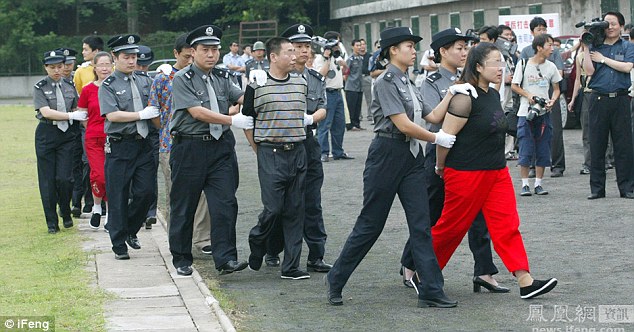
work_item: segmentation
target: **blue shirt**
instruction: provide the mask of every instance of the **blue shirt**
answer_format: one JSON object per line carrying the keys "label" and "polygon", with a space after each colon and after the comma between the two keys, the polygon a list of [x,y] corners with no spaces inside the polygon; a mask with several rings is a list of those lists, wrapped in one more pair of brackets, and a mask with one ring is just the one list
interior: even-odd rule
{"label": "blue shirt", "polygon": [[[593,90],[600,93],[610,93],[629,89],[631,85],[630,72],[625,73],[614,69],[605,64],[594,62],[595,71],[588,85]],[[608,58],[623,62],[634,62],[634,47],[628,42],[620,39],[612,45],[604,44],[598,47],[592,47],[590,51],[596,51]]]}

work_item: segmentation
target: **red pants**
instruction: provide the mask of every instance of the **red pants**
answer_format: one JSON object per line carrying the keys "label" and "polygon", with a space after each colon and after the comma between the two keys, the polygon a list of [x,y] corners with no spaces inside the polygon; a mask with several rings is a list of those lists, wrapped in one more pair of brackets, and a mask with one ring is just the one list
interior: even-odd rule
{"label": "red pants", "polygon": [[446,167],[444,172],[445,190],[445,202],[440,219],[432,229],[432,239],[435,252],[440,268],[444,268],[454,252],[461,242],[479,211],[482,211],[496,252],[510,272],[521,270],[529,271],[528,260],[521,235],[519,231],[519,217],[517,211],[515,194],[508,168],[498,170],[474,171],[461,171]]}
{"label": "red pants", "polygon": [[104,170],[105,162],[105,156],[104,147],[106,139],[105,137],[89,137],[85,139],[85,149],[90,168],[90,182],[93,195],[107,201],[105,186],[105,174]]}

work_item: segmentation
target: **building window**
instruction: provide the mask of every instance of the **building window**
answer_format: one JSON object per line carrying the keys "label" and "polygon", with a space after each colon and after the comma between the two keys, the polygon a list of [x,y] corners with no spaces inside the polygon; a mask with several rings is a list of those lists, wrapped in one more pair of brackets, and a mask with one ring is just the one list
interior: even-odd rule
{"label": "building window", "polygon": [[359,39],[360,37],[359,25],[358,24],[354,24],[353,28],[354,32],[354,39]]}
{"label": "building window", "polygon": [[484,10],[475,10],[473,13],[473,24],[475,29],[479,29],[484,26]]}
{"label": "building window", "polygon": [[510,7],[500,7],[499,10],[499,15],[509,15],[511,14],[511,10]]}
{"label": "building window", "polygon": [[367,46],[369,50],[373,50],[372,37],[372,25],[370,22],[366,22],[365,25],[365,32],[366,38],[365,36]]}
{"label": "building window", "polygon": [[402,22],[401,19],[395,19],[394,22],[394,27],[400,27],[402,26]]}
{"label": "building window", "polygon": [[379,30],[381,33],[384,29],[385,31],[386,26],[386,22],[384,21],[379,21]]}
{"label": "building window", "polygon": [[[413,34],[416,35],[420,35],[420,31],[419,18],[418,16],[415,16],[411,17],[411,24],[410,26]],[[420,51],[420,43],[416,43],[415,47],[417,51]]]}
{"label": "building window", "polygon": [[529,14],[542,14],[542,4],[540,3],[538,4],[530,4],[529,7]]}
{"label": "building window", "polygon": [[601,13],[605,13],[610,11],[617,12],[619,11],[619,1],[617,0],[601,0]]}
{"label": "building window", "polygon": [[437,15],[430,15],[430,25],[431,33],[432,35],[437,33],[439,32],[439,28],[438,17]]}
{"label": "building window", "polygon": [[450,22],[450,26],[454,28],[460,28],[460,14],[458,13],[451,13],[449,14]]}

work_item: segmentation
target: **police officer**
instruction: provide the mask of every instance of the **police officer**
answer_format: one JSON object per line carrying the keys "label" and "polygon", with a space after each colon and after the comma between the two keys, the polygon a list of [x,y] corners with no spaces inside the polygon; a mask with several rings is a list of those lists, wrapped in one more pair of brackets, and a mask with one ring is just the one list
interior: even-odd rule
{"label": "police officer", "polygon": [[[284,31],[281,36],[289,39],[293,45],[296,55],[295,72],[301,75],[307,82],[308,88],[306,98],[308,118],[312,120],[312,124],[307,124],[304,146],[306,150],[307,166],[305,195],[304,238],[309,250],[307,268],[308,272],[328,272],[332,266],[323,261],[327,236],[324,225],[321,203],[321,190],[324,176],[319,143],[313,133],[316,128],[316,123],[324,119],[326,114],[326,101],[325,78],[315,70],[306,67],[306,62],[310,54],[313,31],[311,26],[303,24],[295,24]],[[272,236],[271,241],[278,241],[278,245],[284,241],[280,236]],[[278,247],[274,254],[280,253],[282,248]]]}
{"label": "police officer", "polygon": [[61,51],[64,55],[65,56],[64,67],[63,77],[71,81],[72,82],[74,77],[73,76],[74,72],[73,70],[75,66],[76,62],[76,57],[77,51],[73,49],[69,48],[59,48],[55,50],[57,51]]}
{"label": "police officer", "polygon": [[605,39],[602,45],[597,46],[591,45],[584,57],[592,60],[593,67],[584,62],[584,71],[592,77],[587,85],[593,91],[590,98],[589,119],[591,160],[590,181],[591,194],[586,198],[596,199],[605,197],[605,154],[610,134],[613,143],[617,182],[621,198],[634,199],[634,157],[628,89],[631,84],[629,76],[634,60],[634,45],[620,38],[624,22],[624,16],[618,12],[607,12],[603,19],[610,25],[605,30]]}
{"label": "police officer", "polygon": [[[460,74],[458,68],[464,67],[468,52],[467,43],[475,38],[465,35],[457,28],[449,28],[433,35],[431,46],[436,57],[435,62],[440,64],[437,71],[427,77],[420,88],[425,102],[434,107],[441,102]],[[474,257],[474,290],[480,290],[480,286],[484,286],[492,292],[509,292],[509,288],[499,287],[492,276],[499,272],[493,262],[489,234],[483,217],[480,212],[472,225],[469,234],[469,245]],[[435,172],[434,167],[436,163],[436,148],[434,144],[428,143],[426,148],[425,163],[425,174],[429,199],[430,218],[432,227],[437,222],[441,215],[444,203],[444,181]],[[407,244],[402,259],[402,264],[410,270],[414,264]],[[442,123],[438,124],[429,124],[428,129],[433,132],[437,132],[442,128]]]}
{"label": "police officer", "polygon": [[154,54],[151,48],[147,46],[143,45],[138,45],[139,49],[139,51],[137,61],[137,72],[139,71],[143,72],[147,74],[148,69],[154,58]]}
{"label": "police officer", "polygon": [[87,119],[86,112],[74,112],[77,106],[78,96],[74,87],[71,83],[62,77],[65,57],[62,51],[57,50],[44,53],[43,62],[47,77],[36,83],[33,92],[36,117],[40,122],[37,127],[35,134],[35,145],[37,161],[39,189],[49,234],[53,234],[59,232],[58,216],[55,206],[59,205],[64,227],[68,228],[73,226],[73,221],[71,217],[70,203],[72,191],[72,161],[71,156],[75,140],[79,133],[79,122]]}
{"label": "police officer", "polygon": [[253,58],[249,60],[245,63],[246,71],[246,78],[250,81],[252,81],[250,74],[253,69],[268,71],[270,67],[268,59],[266,59],[265,54],[265,48],[264,43],[260,41],[256,41],[253,46],[253,50],[252,52]]}
{"label": "police officer", "polygon": [[238,186],[238,168],[235,150],[235,137],[230,129],[231,125],[241,129],[253,127],[253,119],[239,113],[232,116],[228,115],[230,104],[242,103],[242,90],[231,80],[228,72],[214,67],[219,59],[219,48],[222,30],[214,25],[203,25],[190,32],[186,39],[187,44],[191,45],[194,62],[181,70],[175,75],[172,87],[173,91],[173,118],[171,124],[173,142],[170,159],[172,182],[172,190],[170,196],[170,206],[171,218],[169,232],[169,243],[174,265],[179,275],[191,275],[193,258],[191,253],[192,245],[193,220],[201,193],[204,190],[213,224],[211,230],[211,245],[216,269],[223,275],[242,270],[248,266],[248,262],[239,262],[237,257],[235,229],[238,205],[235,194]]}
{"label": "police officer", "polygon": [[372,106],[376,135],[369,147],[364,174],[364,200],[361,212],[336,262],[326,277],[328,288],[328,300],[331,305],[343,305],[341,292],[352,273],[381,234],[396,194],[398,194],[404,209],[410,232],[412,252],[416,269],[421,277],[418,305],[422,307],[430,306],[447,308],[456,306],[457,302],[447,298],[443,290],[443,277],[432,247],[427,192],[419,189],[426,187],[424,172],[424,162],[419,140],[434,142],[451,148],[456,136],[446,134],[441,130],[437,133],[432,133],[420,126],[422,119],[436,123],[443,120],[454,90],[433,111],[422,101],[422,97],[408,77],[407,70],[415,61],[415,46],[422,38],[414,35],[408,27],[394,27],[381,32],[382,57],[391,61],[385,72],[379,76],[375,84]]}
{"label": "police officer", "polygon": [[105,149],[106,155],[105,167],[106,187],[109,202],[108,221],[107,226],[116,259],[130,259],[126,244],[135,249],[140,249],[141,246],[136,235],[145,220],[145,216],[151,203],[156,199],[153,186],[156,179],[153,154],[154,146],[148,137],[150,128],[154,124],[147,119],[156,119],[159,113],[157,107],[147,107],[150,85],[148,80],[139,76],[135,72],[140,37],[136,35],[119,35],[110,39],[107,44],[111,48],[115,64],[115,70],[102,84],[99,90],[99,99],[101,115],[106,117],[104,128],[107,137]]}

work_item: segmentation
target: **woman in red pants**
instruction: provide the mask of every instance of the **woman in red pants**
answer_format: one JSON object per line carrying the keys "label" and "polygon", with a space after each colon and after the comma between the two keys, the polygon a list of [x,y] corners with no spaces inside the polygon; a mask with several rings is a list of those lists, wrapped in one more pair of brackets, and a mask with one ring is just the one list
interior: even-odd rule
{"label": "woman in red pants", "polygon": [[505,158],[504,149],[507,124],[499,99],[499,93],[489,83],[500,83],[505,63],[495,44],[481,43],[470,51],[460,83],[469,83],[476,87],[477,97],[465,95],[457,95],[452,99],[442,128],[446,133],[456,135],[456,141],[451,150],[437,145],[436,173],[445,180],[445,202],[441,217],[432,230],[433,245],[440,267],[444,267],[466,234],[478,212],[482,210],[495,249],[508,270],[516,276],[520,287],[521,298],[528,299],[547,293],[556,286],[557,280],[553,278],[546,280],[535,280],[530,276],[528,260],[519,228],[519,222],[514,189]]}
{"label": "woman in red pants", "polygon": [[105,176],[104,172],[105,156],[104,148],[106,140],[106,135],[104,132],[104,118],[101,116],[98,97],[98,91],[101,84],[112,72],[113,68],[113,62],[110,54],[105,52],[98,52],[93,59],[93,64],[95,76],[95,80],[83,87],[78,103],[79,110],[83,110],[88,112],[88,120],[86,125],[85,142],[85,147],[86,153],[90,167],[90,180],[94,201],[90,222],[90,226],[94,229],[99,229],[101,217],[103,213],[101,205],[102,200],[107,201],[105,189]]}

